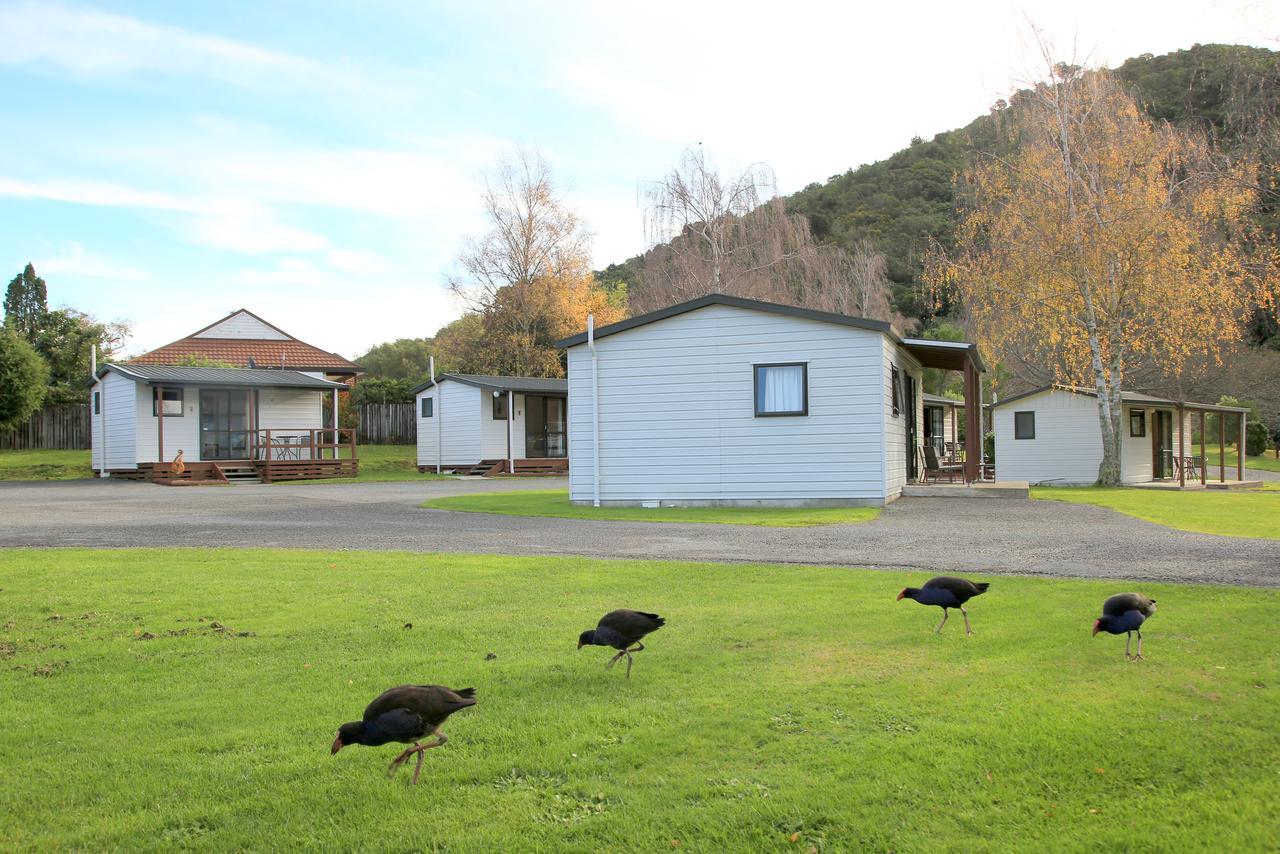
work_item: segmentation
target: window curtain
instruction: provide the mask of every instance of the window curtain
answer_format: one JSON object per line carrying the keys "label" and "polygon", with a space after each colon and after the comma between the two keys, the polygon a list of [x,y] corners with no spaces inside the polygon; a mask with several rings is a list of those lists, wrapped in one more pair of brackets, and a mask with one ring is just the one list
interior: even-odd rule
{"label": "window curtain", "polygon": [[762,412],[798,412],[804,409],[804,368],[800,366],[786,366],[784,367],[770,367],[762,370],[762,395],[763,401]]}

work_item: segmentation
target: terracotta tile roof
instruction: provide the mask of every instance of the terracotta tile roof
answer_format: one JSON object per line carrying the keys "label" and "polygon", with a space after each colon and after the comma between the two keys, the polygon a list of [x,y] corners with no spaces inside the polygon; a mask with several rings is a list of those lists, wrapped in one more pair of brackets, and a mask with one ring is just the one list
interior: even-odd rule
{"label": "terracotta tile roof", "polygon": [[259,368],[279,368],[283,364],[285,368],[296,370],[324,371],[334,373],[363,373],[363,368],[350,360],[297,340],[231,339],[186,337],[130,360],[127,364],[154,365],[173,365],[189,355],[226,362],[239,367],[249,367],[250,357]]}

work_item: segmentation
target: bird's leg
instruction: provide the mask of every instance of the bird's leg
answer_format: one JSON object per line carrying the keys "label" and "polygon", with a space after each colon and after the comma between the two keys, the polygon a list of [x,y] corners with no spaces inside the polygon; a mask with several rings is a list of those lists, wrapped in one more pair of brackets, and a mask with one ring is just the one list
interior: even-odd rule
{"label": "bird's leg", "polygon": [[610,669],[620,659],[627,654],[626,648],[614,655],[606,665],[606,669]]}
{"label": "bird's leg", "polygon": [[947,620],[949,616],[949,610],[946,608],[944,608],[944,615],[943,619],[936,629],[935,628],[935,633],[940,633]]}
{"label": "bird's leg", "polygon": [[1126,649],[1125,654],[1127,660],[1132,660],[1132,656],[1130,654],[1130,647],[1132,635],[1132,631],[1126,633]]}
{"label": "bird's leg", "polygon": [[964,618],[966,633],[966,635],[971,635],[976,634],[971,628],[968,617],[967,612],[963,606],[961,606],[960,609]]}
{"label": "bird's leg", "polygon": [[419,745],[416,741],[413,748],[407,748],[395,757],[388,766],[387,775],[391,776],[403,762],[407,761],[409,757]]}
{"label": "bird's leg", "polygon": [[1137,631],[1137,651],[1134,660],[1143,660],[1142,651],[1142,636],[1139,628]]}
{"label": "bird's leg", "polygon": [[417,753],[417,761],[411,782],[416,785],[418,781],[424,759],[425,750],[441,746],[446,743],[449,738],[437,728],[432,733],[437,736],[436,741],[423,745],[415,743],[414,747],[405,751],[403,755],[406,760],[409,754]]}
{"label": "bird's leg", "polygon": [[418,781],[425,755],[425,750],[419,750],[417,754],[417,760],[412,777],[411,784],[416,785]]}

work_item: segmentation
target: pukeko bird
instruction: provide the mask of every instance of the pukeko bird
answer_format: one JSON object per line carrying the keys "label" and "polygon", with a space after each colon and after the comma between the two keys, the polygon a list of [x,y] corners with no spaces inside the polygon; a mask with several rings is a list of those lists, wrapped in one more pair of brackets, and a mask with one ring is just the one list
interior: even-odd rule
{"label": "pukeko bird", "polygon": [[[425,750],[443,745],[448,739],[439,728],[452,713],[476,704],[475,688],[455,690],[439,685],[405,685],[387,690],[372,701],[365,710],[362,720],[341,724],[332,747],[332,754],[351,744],[375,746],[396,742],[414,745],[395,757],[388,768],[388,774],[392,773],[415,752],[418,756],[412,783],[417,784]],[[436,735],[436,741],[423,745],[418,742],[428,734]]]}
{"label": "pukeko bird", "polygon": [[[1115,635],[1126,633],[1126,658],[1132,660],[1142,660],[1142,638],[1140,626],[1156,612],[1156,601],[1142,594],[1133,592],[1113,595],[1104,602],[1102,616],[1095,621],[1092,632],[1093,637],[1103,631]],[[1138,639],[1136,655],[1130,655],[1130,643],[1136,630]]]}
{"label": "pukeko bird", "polygon": [[963,614],[967,636],[973,634],[964,605],[968,600],[987,591],[989,584],[972,582],[962,578],[946,576],[940,576],[929,580],[920,588],[908,587],[903,589],[896,598],[900,601],[904,598],[912,599],[921,604],[941,607],[944,612],[942,621],[934,632],[939,633],[949,617],[949,608],[958,608]]}
{"label": "pukeko bird", "polygon": [[665,619],[656,614],[625,609],[617,609],[603,616],[595,629],[582,632],[578,642],[578,650],[587,645],[596,645],[612,647],[620,651],[606,664],[606,669],[610,668],[624,655],[627,659],[627,678],[629,678],[633,661],[632,653],[645,649],[641,639],[665,625]]}

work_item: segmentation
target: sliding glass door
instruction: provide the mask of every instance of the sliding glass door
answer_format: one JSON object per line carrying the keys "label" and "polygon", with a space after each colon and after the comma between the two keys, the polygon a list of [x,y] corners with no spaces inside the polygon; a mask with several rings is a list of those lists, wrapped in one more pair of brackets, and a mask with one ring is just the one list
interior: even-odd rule
{"label": "sliding glass door", "polygon": [[200,394],[200,459],[208,461],[225,460],[244,460],[249,458],[248,447],[248,394],[244,389],[221,390],[201,389]]}
{"label": "sliding glass door", "polygon": [[567,456],[566,403],[565,398],[525,395],[525,458],[562,458]]}

